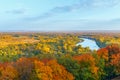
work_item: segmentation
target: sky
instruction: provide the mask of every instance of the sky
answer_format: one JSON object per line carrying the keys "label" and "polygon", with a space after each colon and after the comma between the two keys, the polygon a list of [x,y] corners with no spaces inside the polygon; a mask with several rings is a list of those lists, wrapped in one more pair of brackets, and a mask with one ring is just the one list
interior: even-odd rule
{"label": "sky", "polygon": [[89,30],[120,30],[120,0],[0,0],[0,31],[70,31]]}

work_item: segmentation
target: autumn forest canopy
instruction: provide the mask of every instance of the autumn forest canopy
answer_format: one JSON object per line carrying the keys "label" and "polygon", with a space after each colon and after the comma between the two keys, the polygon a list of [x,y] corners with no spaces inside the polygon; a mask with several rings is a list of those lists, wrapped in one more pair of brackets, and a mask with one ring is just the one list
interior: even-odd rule
{"label": "autumn forest canopy", "polygon": [[[40,32],[2,32],[4,33],[0,33],[0,80],[111,80],[116,77],[120,75],[120,33],[116,33],[106,32],[108,33],[100,32]],[[92,50],[88,47],[84,47],[81,45],[76,45],[77,43],[85,41],[79,37],[83,37],[83,36],[88,38],[96,43],[100,48],[101,49],[96,50]]]}

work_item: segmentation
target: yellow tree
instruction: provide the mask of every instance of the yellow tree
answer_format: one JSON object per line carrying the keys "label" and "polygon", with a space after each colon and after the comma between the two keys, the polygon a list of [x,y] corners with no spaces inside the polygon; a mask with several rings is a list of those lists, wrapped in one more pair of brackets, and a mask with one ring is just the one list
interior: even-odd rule
{"label": "yellow tree", "polygon": [[53,72],[52,71],[53,79],[54,80],[74,80],[74,79],[73,75],[66,70],[63,66],[58,64],[56,60],[50,60],[47,64],[49,67],[50,65],[50,69],[51,68]]}
{"label": "yellow tree", "polygon": [[36,74],[39,79],[40,80],[53,80],[52,71],[52,69],[48,66],[46,66],[43,62],[36,60],[34,62],[35,66],[35,70]]}
{"label": "yellow tree", "polygon": [[18,73],[16,69],[10,64],[6,63],[2,64],[0,66],[0,74],[1,72],[0,76],[0,80],[18,80]]}
{"label": "yellow tree", "polygon": [[114,54],[110,57],[112,58],[111,63],[114,67],[115,65],[115,72],[116,70],[117,74],[120,74],[120,53],[116,54]]}

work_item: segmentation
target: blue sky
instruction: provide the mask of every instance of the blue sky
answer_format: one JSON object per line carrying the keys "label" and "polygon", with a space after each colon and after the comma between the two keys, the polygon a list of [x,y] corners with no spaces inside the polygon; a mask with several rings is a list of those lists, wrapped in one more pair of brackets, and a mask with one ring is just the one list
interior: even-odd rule
{"label": "blue sky", "polygon": [[120,30],[120,0],[0,0],[0,31],[62,31],[87,30]]}

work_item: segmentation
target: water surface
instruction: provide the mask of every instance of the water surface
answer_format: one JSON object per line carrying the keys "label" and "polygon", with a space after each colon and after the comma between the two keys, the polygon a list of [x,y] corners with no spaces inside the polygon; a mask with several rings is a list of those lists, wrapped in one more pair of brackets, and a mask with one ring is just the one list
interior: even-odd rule
{"label": "water surface", "polygon": [[98,50],[99,48],[99,47],[94,40],[89,39],[85,38],[79,38],[85,40],[82,42],[80,42],[76,45],[81,45],[83,47],[88,47],[92,50]]}

